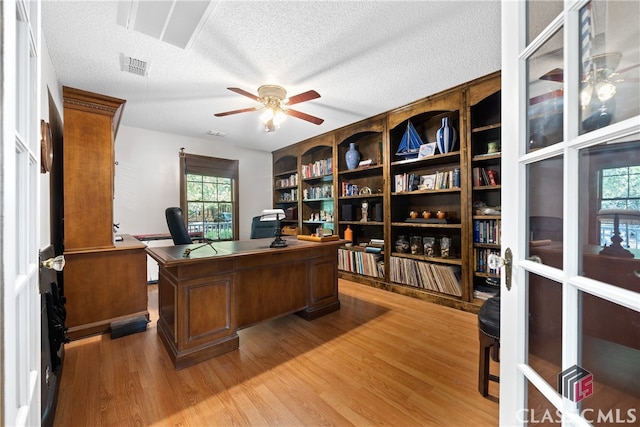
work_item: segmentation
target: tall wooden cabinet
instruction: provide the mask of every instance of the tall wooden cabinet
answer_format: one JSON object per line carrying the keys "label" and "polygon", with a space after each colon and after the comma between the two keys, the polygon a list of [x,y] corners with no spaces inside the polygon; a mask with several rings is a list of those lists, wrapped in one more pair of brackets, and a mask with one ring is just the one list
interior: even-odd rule
{"label": "tall wooden cabinet", "polygon": [[[484,270],[483,256],[499,250],[500,202],[500,72],[492,74],[416,101],[396,109],[274,152],[275,201],[279,200],[282,190],[276,186],[282,169],[288,169],[284,175],[300,174],[300,182],[291,187],[302,194],[313,186],[333,184],[334,230],[343,238],[348,227],[353,234],[353,246],[339,249],[340,276],[369,285],[466,310],[477,311],[482,303],[482,292],[486,283],[499,278],[497,272]],[[444,119],[456,130],[457,140],[451,151],[442,153],[437,149],[426,157],[404,156],[397,154],[410,122],[423,144],[435,142],[438,129],[443,125]],[[302,167],[310,160],[326,157],[331,139],[333,143],[333,175],[303,179]],[[301,234],[309,234],[314,231],[305,221],[311,203],[330,203],[324,200],[309,200],[299,205],[304,217],[297,222]],[[350,170],[346,165],[345,155],[353,145],[367,163]],[[480,184],[474,181],[474,172],[495,174],[494,181]],[[299,169],[293,171],[294,159],[299,159]],[[286,158],[288,168],[282,168]]]}
{"label": "tall wooden cabinet", "polygon": [[145,245],[130,236],[120,236],[122,240],[114,242],[113,225],[114,170],[114,142],[125,101],[68,87],[63,87],[64,117],[64,134],[62,152],[62,231],[64,252],[66,264],[63,274],[67,313],[68,336],[73,339],[109,331],[112,323],[137,318],[148,318],[147,303]]}

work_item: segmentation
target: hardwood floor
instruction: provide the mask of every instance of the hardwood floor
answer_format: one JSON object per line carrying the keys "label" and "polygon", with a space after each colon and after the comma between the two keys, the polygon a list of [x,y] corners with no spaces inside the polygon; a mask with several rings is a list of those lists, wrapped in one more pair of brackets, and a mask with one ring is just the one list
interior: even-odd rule
{"label": "hardwood floor", "polygon": [[[498,405],[496,399],[484,399],[477,390],[478,344],[476,315],[347,281],[339,280],[341,310],[310,322],[293,315],[262,323],[240,331],[240,349],[179,371],[175,370],[156,332],[157,310],[157,287],[150,286],[149,305],[152,320],[147,331],[112,340],[108,334],[67,343],[55,426],[100,426],[163,425],[205,426],[240,425],[263,426],[273,425],[296,426],[306,425],[487,426],[498,425]],[[489,388],[492,395],[497,396],[498,386],[492,383]]]}

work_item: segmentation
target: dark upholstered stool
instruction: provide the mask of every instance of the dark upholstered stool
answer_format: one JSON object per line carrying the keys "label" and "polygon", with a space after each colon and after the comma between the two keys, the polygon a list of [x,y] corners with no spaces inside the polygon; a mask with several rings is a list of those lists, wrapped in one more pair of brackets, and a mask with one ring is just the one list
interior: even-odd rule
{"label": "dark upholstered stool", "polygon": [[500,329],[500,296],[495,296],[486,300],[483,304],[478,313],[479,340],[480,344],[479,353],[479,366],[478,389],[482,396],[488,396],[489,380],[499,382],[499,377],[491,374],[489,369],[490,365],[489,356],[495,361],[499,363]]}

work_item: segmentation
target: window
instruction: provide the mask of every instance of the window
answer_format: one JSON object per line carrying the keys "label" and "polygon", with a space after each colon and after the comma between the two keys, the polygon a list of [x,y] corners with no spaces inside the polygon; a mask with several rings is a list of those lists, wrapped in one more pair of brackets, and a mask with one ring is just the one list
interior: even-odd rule
{"label": "window", "polygon": [[188,154],[181,151],[181,206],[186,218],[188,232],[202,233],[207,239],[216,240],[237,240],[238,236],[237,218],[238,182],[238,161]]}
{"label": "window", "polygon": [[[602,169],[601,174],[600,209],[611,209],[640,210],[640,165]],[[640,247],[640,224],[627,222],[620,220],[620,236],[623,240],[625,246],[636,249]],[[613,223],[600,223],[600,245],[610,245],[613,232]]]}

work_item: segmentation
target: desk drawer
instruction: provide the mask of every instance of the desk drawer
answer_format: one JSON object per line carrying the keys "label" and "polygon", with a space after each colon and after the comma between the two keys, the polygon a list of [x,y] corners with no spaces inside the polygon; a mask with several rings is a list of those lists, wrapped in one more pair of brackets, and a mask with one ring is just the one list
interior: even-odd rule
{"label": "desk drawer", "polygon": [[262,256],[241,257],[236,262],[236,269],[248,269],[296,262],[308,259],[310,256],[309,250],[300,250],[298,251],[291,251],[270,253],[266,252]]}

